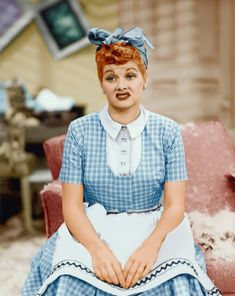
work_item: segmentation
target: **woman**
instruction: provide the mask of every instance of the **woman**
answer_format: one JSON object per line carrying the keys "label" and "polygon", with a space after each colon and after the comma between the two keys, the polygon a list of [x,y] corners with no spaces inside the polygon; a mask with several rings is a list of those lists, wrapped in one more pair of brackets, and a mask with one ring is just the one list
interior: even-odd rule
{"label": "woman", "polygon": [[[204,271],[205,267],[202,253],[193,243],[190,227],[184,211],[185,188],[187,178],[182,140],[178,125],[171,119],[145,110],[141,105],[142,93],[146,86],[148,77],[147,68],[148,63],[145,43],[152,48],[151,43],[138,27],[125,32],[120,27],[112,34],[105,30],[93,28],[89,31],[88,38],[92,43],[97,45],[96,58],[98,74],[102,88],[109,104],[100,111],[75,120],[70,125],[66,140],[60,177],[62,183],[64,224],[60,228],[45,244],[32,262],[31,271],[22,290],[21,295],[90,295],[181,295],[220,295],[219,290],[215,288]],[[159,203],[164,191],[163,208]]]}

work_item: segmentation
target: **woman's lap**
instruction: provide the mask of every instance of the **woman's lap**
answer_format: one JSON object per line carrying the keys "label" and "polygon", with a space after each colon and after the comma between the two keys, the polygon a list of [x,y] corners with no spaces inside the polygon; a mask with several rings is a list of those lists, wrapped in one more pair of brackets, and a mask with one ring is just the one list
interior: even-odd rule
{"label": "woman's lap", "polygon": [[[56,232],[51,238],[47,240],[33,259],[31,263],[31,268],[30,273],[25,283],[20,295],[23,296],[36,295],[43,282],[44,282],[51,272],[51,265],[57,236]],[[68,275],[60,276],[60,277],[49,286],[44,294],[46,296],[97,296],[106,296],[110,294],[98,289],[91,285],[77,278]],[[176,277],[162,284],[143,293],[138,294],[136,295],[151,296],[158,296],[162,295],[167,296],[178,295],[182,296],[191,295],[205,295],[204,290],[201,286],[198,280],[189,275],[184,274]],[[205,272],[205,263],[203,253],[197,245],[195,249],[197,261]]]}
{"label": "woman's lap", "polygon": [[[145,292],[135,295],[148,296],[190,296],[201,296],[206,295],[198,281],[192,277],[187,275],[180,275],[161,285]],[[60,278],[60,279],[49,286],[44,296],[68,296],[107,296],[111,294],[109,294],[92,286],[85,282],[76,278],[66,275]]]}

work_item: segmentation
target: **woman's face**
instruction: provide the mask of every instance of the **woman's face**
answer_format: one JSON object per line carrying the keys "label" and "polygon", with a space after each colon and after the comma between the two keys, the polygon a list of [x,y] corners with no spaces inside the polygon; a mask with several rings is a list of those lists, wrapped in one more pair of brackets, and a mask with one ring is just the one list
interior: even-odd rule
{"label": "woman's face", "polygon": [[109,110],[116,110],[134,108],[139,107],[144,86],[146,82],[146,77],[144,78],[138,67],[134,61],[130,61],[123,65],[109,64],[104,66],[103,71],[102,87],[105,94],[108,100]]}

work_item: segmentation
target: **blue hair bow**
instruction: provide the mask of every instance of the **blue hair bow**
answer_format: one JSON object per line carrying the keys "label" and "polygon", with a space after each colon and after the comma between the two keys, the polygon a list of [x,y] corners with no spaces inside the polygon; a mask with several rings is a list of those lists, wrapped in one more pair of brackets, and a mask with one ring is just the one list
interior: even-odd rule
{"label": "blue hair bow", "polygon": [[151,42],[144,34],[142,29],[137,27],[131,29],[125,32],[124,33],[124,29],[119,27],[111,34],[110,32],[100,28],[91,28],[88,32],[88,38],[90,42],[98,46],[97,50],[99,50],[102,44],[114,44],[119,42],[123,42],[134,47],[138,50],[140,54],[143,59],[146,66],[148,65],[147,52],[145,45],[145,43],[146,43],[148,47],[152,49],[154,48]]}

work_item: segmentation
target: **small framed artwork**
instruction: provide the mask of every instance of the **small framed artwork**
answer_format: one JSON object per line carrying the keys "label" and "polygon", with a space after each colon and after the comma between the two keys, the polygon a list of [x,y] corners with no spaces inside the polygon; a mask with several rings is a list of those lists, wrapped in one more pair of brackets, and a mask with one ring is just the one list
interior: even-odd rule
{"label": "small framed artwork", "polygon": [[52,54],[56,59],[60,59],[84,47],[89,44],[87,36],[87,32],[90,26],[87,19],[82,11],[82,9],[78,0],[48,0],[43,3],[39,4],[36,8],[36,21],[43,36]]}
{"label": "small framed artwork", "polygon": [[0,52],[21,32],[23,28],[24,28],[30,23],[33,18],[33,11],[29,9],[29,8],[25,3],[23,0],[0,0]]}

